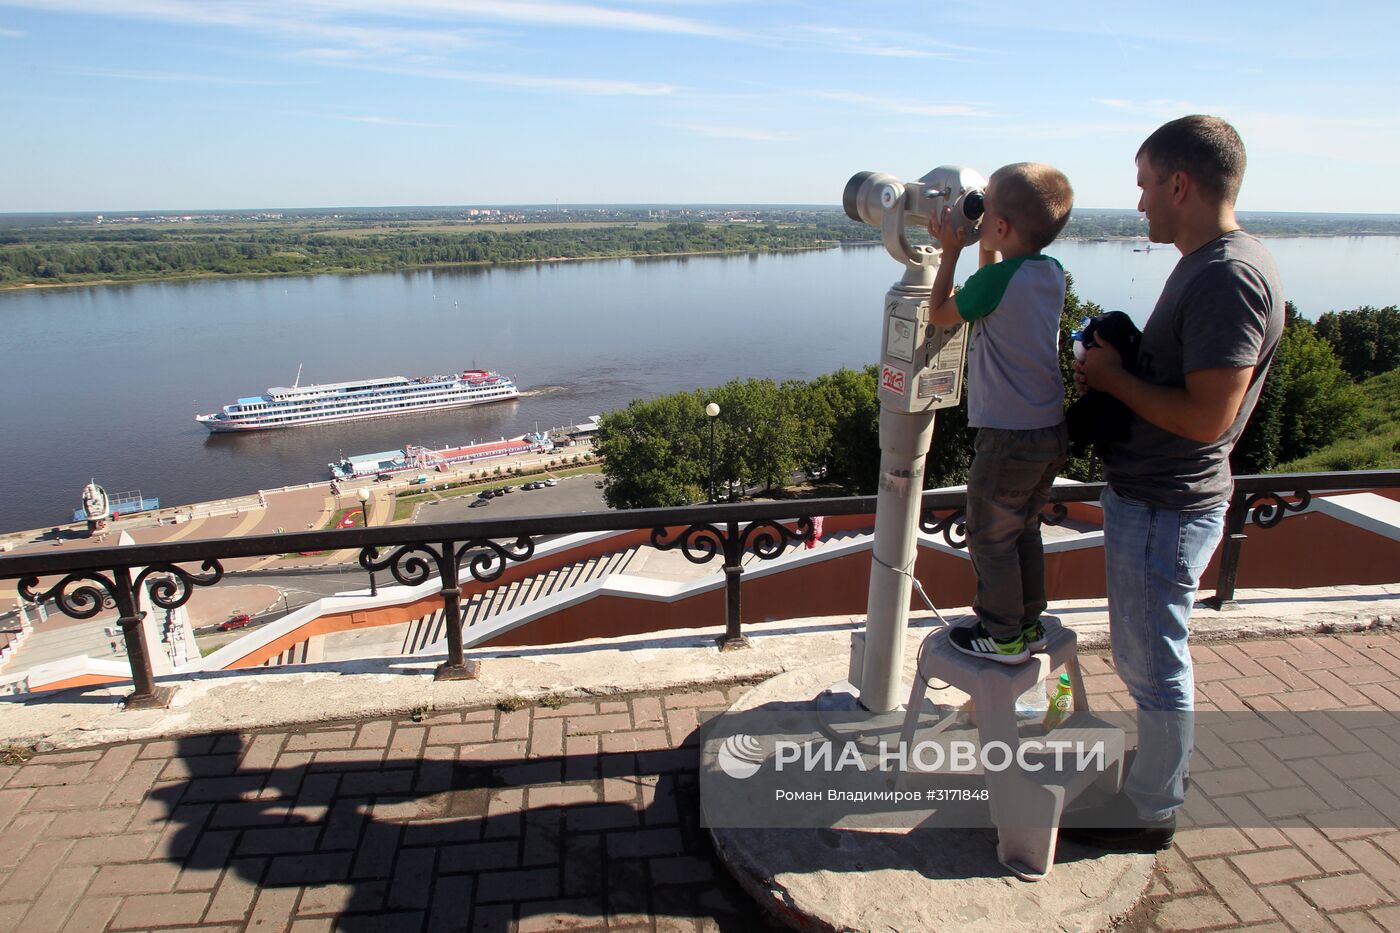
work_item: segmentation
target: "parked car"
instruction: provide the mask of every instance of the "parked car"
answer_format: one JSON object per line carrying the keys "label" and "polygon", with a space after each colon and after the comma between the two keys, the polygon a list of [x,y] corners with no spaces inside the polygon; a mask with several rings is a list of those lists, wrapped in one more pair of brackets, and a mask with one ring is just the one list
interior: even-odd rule
{"label": "parked car", "polygon": [[494,493],[491,489],[482,489],[477,494],[478,499],[483,500],[488,500],[493,497]]}
{"label": "parked car", "polygon": [[230,631],[242,628],[248,626],[251,622],[251,615],[244,613],[239,613],[232,616],[227,620],[219,624],[218,631]]}
{"label": "parked car", "polygon": [[557,486],[557,480],[551,477],[543,481],[543,485],[548,487],[552,487]]}
{"label": "parked car", "polygon": [[469,508],[475,508],[490,505],[490,498],[478,498],[470,503]]}
{"label": "parked car", "polygon": [[507,485],[502,487],[502,491],[505,493],[512,493],[516,488],[512,485]]}
{"label": "parked car", "polygon": [[391,481],[393,478],[391,474],[387,473],[378,473],[375,478],[375,482]]}

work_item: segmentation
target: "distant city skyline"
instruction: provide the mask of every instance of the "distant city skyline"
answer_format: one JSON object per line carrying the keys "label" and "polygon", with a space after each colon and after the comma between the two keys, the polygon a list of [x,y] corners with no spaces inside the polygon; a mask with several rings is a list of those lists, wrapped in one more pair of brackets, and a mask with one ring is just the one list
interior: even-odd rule
{"label": "distant city skyline", "polygon": [[1400,176],[1391,168],[1400,145],[1400,115],[1391,98],[1400,78],[1393,47],[1400,30],[1400,6],[1375,2],[1344,4],[1323,12],[1314,4],[1181,2],[1171,5],[917,3],[712,0],[278,0],[0,0],[0,107],[6,138],[0,182],[0,212],[139,212],[439,205],[614,204],[836,204],[851,173],[874,169],[912,180],[940,163],[961,163],[988,173],[1007,161],[1050,161],[1070,175],[1080,208],[1133,208],[1137,202],[1132,157],[1143,137],[1167,119],[1193,112],[1218,113],[1241,129],[1251,160],[1238,207],[1245,211],[1400,213]]}

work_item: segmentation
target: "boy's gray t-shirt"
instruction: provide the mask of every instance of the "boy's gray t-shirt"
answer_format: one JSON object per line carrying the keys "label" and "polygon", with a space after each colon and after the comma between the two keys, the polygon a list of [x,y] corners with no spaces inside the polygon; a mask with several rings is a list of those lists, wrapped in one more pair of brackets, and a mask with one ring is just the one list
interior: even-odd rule
{"label": "boy's gray t-shirt", "polygon": [[971,329],[968,347],[968,423],[970,427],[1027,430],[1051,427],[1064,421],[1064,387],[1058,355],[1060,321],[1065,298],[1066,279],[1058,260],[1037,253],[1014,258],[983,267],[973,274],[955,296],[956,309]]}
{"label": "boy's gray t-shirt", "polygon": [[1284,326],[1284,300],[1280,277],[1272,257],[1257,238],[1239,230],[1222,235],[1181,259],[1171,274],[1144,329],[1135,372],[1137,376],[1154,385],[1182,387],[1187,373],[1205,369],[1255,367],[1235,421],[1219,439],[1204,444],[1167,431],[1133,415],[1128,440],[1112,446],[1104,456],[1106,479],[1118,494],[1153,506],[1175,510],[1200,510],[1227,500],[1233,490],[1228,457],[1258,399]]}

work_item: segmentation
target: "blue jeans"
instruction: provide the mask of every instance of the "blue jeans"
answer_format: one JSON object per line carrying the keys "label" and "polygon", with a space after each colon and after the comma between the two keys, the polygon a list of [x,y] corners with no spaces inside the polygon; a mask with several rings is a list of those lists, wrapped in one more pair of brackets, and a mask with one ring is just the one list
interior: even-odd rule
{"label": "blue jeans", "polygon": [[1184,783],[1193,743],[1194,713],[1194,679],[1188,643],[1190,615],[1200,577],[1221,539],[1228,503],[1197,511],[1176,511],[1157,508],[1122,497],[1106,486],[1102,499],[1112,653],[1116,668],[1138,708],[1138,752],[1124,787],[1143,819],[1163,819],[1185,803]]}

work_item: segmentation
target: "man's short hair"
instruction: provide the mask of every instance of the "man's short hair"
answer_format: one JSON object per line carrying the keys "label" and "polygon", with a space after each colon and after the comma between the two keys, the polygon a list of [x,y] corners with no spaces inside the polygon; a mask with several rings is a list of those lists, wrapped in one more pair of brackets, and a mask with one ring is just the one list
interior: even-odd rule
{"label": "man's short hair", "polygon": [[1189,115],[1165,124],[1148,137],[1139,148],[1136,159],[1146,158],[1160,180],[1177,171],[1185,172],[1206,194],[1219,198],[1223,203],[1233,206],[1242,181],[1246,165],[1246,154],[1242,140],[1233,126],[1219,117],[1203,115]]}
{"label": "man's short hair", "polygon": [[1049,245],[1060,233],[1069,219],[1073,201],[1073,190],[1065,175],[1051,166],[1038,163],[1021,162],[1004,166],[993,173],[990,182],[995,185],[995,210],[1005,216],[1027,245],[1038,251]]}

